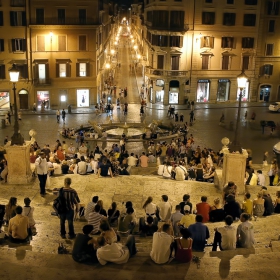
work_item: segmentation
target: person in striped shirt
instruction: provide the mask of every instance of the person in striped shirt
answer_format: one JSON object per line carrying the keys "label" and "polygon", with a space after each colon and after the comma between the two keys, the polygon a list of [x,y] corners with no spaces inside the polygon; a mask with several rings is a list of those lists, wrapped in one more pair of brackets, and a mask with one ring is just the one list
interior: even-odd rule
{"label": "person in striped shirt", "polygon": [[107,218],[99,213],[101,209],[101,208],[99,204],[96,204],[94,208],[94,211],[90,212],[88,216],[88,224],[93,225],[93,232],[92,230],[91,234],[96,234],[100,233],[99,227],[101,219],[102,220]]}

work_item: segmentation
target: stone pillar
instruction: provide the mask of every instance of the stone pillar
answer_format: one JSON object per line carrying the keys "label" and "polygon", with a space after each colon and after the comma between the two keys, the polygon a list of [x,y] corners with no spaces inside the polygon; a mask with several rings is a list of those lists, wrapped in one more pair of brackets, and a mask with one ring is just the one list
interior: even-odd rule
{"label": "stone pillar", "polygon": [[223,166],[222,180],[223,188],[229,181],[233,181],[236,185],[238,189],[239,194],[241,194],[245,193],[245,186],[244,182],[246,165],[246,159],[248,156],[246,149],[245,151],[244,149],[242,154],[236,153],[224,153]]}
{"label": "stone pillar", "polygon": [[19,146],[15,145],[11,146],[5,146],[6,153],[6,157],[8,168],[8,175],[7,180],[8,184],[27,184],[31,182],[32,176],[32,172],[30,166],[30,143],[25,144],[27,145]]}

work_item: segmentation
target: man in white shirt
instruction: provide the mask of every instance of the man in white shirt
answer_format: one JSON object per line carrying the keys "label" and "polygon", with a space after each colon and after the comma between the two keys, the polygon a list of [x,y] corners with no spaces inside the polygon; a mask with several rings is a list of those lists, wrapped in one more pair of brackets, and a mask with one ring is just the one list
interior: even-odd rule
{"label": "man in white shirt", "polygon": [[87,162],[86,164],[84,156],[81,156],[81,160],[82,161],[78,162],[78,174],[83,175],[85,175],[87,172]]}
{"label": "man in white shirt", "polygon": [[36,170],[40,184],[40,195],[43,196],[46,194],[45,188],[46,184],[48,169],[48,164],[46,158],[45,153],[41,152],[35,162]]}
{"label": "man in white shirt", "polygon": [[106,244],[106,241],[103,235],[97,238],[97,243],[101,247],[97,249],[97,253],[96,253],[98,260],[101,265],[105,265],[107,262],[111,262],[117,264],[122,264],[127,263],[128,259],[132,256],[136,254],[137,252],[135,244],[135,240],[134,236],[130,235],[129,235],[126,243],[124,247],[121,243],[116,243]]}
{"label": "man in white shirt", "polygon": [[178,166],[175,169],[175,179],[181,181],[185,180],[185,179],[188,174],[188,173],[185,167],[181,164],[184,164],[180,161]]}
{"label": "man in white shirt", "polygon": [[172,253],[171,246],[174,240],[172,226],[166,223],[162,225],[162,227],[158,230],[159,231],[154,233],[153,238],[152,246],[152,250],[150,253],[151,258],[155,263],[159,264],[163,264],[168,262]]}
{"label": "man in white shirt", "polygon": [[159,165],[158,168],[158,172],[157,170],[158,175],[162,176],[163,175],[164,167],[166,163],[165,161],[164,163]]}
{"label": "man in white shirt", "polygon": [[129,172],[131,168],[132,167],[136,166],[137,162],[138,159],[134,156],[134,153],[130,153],[132,154],[127,158],[127,162],[128,166],[127,171]]}
{"label": "man in white shirt", "polygon": [[70,143],[70,145],[67,150],[66,153],[66,155],[70,158],[74,158],[76,150],[76,149],[73,145],[73,143]]}
{"label": "man in white shirt", "polygon": [[242,213],[240,219],[242,223],[238,226],[237,231],[237,243],[239,247],[244,248],[253,248],[254,246],[255,241],[254,238],[254,233],[253,224],[249,222],[248,222],[250,215],[245,213]]}
{"label": "man in white shirt", "polygon": [[158,215],[159,220],[162,221],[167,222],[171,217],[172,206],[170,202],[168,202],[168,196],[166,195],[162,195],[162,202],[161,202],[157,205]]}
{"label": "man in white shirt", "polygon": [[225,220],[226,226],[213,229],[215,230],[215,232],[213,246],[212,251],[217,251],[217,246],[219,243],[220,250],[232,250],[236,248],[236,228],[230,225],[234,222],[232,216],[228,215],[225,218]]}
{"label": "man in white shirt", "polygon": [[262,170],[258,170],[257,172],[258,182],[257,181],[258,185],[263,186],[265,186],[266,185],[265,178],[264,174],[262,174]]}
{"label": "man in white shirt", "polygon": [[86,157],[87,155],[87,148],[84,143],[82,143],[79,149],[80,157],[82,156]]}

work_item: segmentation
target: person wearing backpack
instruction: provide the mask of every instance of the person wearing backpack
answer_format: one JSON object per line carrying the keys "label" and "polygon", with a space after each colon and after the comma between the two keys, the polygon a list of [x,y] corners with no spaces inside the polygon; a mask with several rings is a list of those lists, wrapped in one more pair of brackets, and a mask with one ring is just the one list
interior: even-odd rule
{"label": "person wearing backpack", "polygon": [[78,212],[80,200],[76,191],[72,188],[71,187],[72,180],[68,177],[64,179],[64,186],[61,190],[60,197],[61,195],[61,203],[65,205],[65,209],[64,210],[62,209],[61,213],[57,213],[59,214],[60,222],[60,234],[63,239],[67,238],[66,237],[65,223],[66,219],[68,222],[69,234],[69,238],[72,239],[76,237],[76,235],[74,231],[74,223],[73,223],[75,211]]}

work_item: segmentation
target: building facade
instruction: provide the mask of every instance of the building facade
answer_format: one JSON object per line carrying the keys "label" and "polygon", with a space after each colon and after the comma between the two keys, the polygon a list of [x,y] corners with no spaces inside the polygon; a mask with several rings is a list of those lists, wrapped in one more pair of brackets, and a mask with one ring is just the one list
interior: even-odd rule
{"label": "building facade", "polygon": [[98,94],[101,89],[102,72],[100,70],[105,62],[106,58],[105,50],[110,38],[113,22],[114,7],[110,2],[99,0],[85,0],[81,1],[75,0],[51,0],[47,2],[40,0],[8,0],[3,2],[0,8],[4,19],[2,28],[6,31],[2,33],[5,48],[0,53],[1,92],[9,91],[10,86],[8,74],[8,69],[14,62],[20,70],[20,79],[17,85],[19,96],[19,109],[29,109],[35,104],[39,109],[56,108],[65,108],[69,105],[76,107],[89,107],[97,102]]}
{"label": "building facade", "polygon": [[143,50],[144,79],[150,93],[149,97],[151,102],[156,103],[171,104],[184,104],[188,101],[192,100],[196,102],[233,102],[237,100],[240,90],[237,85],[236,77],[244,70],[249,79],[242,95],[242,101],[255,101],[266,102],[280,100],[280,92],[278,78],[278,70],[280,61],[278,51],[277,29],[279,25],[279,1],[241,0],[187,0],[183,1],[177,0],[145,0],[142,14],[140,6],[132,5],[132,28]]}

